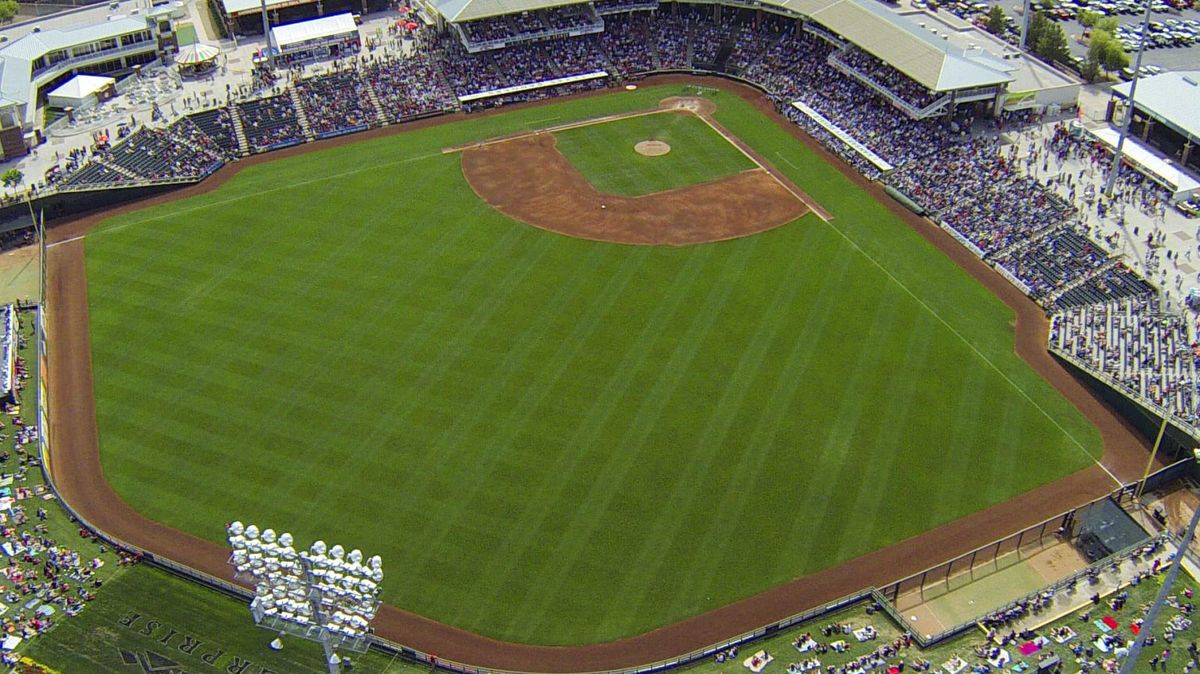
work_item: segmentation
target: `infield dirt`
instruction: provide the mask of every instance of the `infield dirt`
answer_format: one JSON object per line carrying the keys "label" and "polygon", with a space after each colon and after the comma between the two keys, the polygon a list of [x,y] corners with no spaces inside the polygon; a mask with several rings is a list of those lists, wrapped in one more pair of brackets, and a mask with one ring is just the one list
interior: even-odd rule
{"label": "infield dirt", "polygon": [[[379,636],[442,658],[484,667],[536,672],[578,672],[634,666],[675,657],[870,586],[880,586],[1113,491],[1117,484],[1102,467],[1095,465],[1015,499],[826,570],[720,608],[629,639],[575,647],[552,647],[500,642],[385,605],[373,624]],[[128,507],[102,477],[93,392],[83,236],[96,222],[116,214],[213,190],[248,165],[415,128],[410,124],[309,144],[268,156],[258,155],[228,166],[200,185],[57,225],[51,232],[50,276],[49,305],[51,426],[49,432],[53,452],[48,464],[61,497],[94,525],[114,537],[218,578],[229,578],[226,548],[149,520]],[[1104,439],[1103,465],[1124,482],[1139,478],[1147,453],[1146,442],[1053,359],[1046,350],[1048,323],[1040,308],[941,229],[904,208],[777,113],[772,103],[753,88],[715,78],[671,76],[650,79],[647,84],[688,83],[717,88],[750,102],[887,207],[1015,311],[1015,351],[1096,426]],[[458,115],[419,123],[426,125],[459,119]],[[923,498],[922,494],[896,494],[897,498]]]}

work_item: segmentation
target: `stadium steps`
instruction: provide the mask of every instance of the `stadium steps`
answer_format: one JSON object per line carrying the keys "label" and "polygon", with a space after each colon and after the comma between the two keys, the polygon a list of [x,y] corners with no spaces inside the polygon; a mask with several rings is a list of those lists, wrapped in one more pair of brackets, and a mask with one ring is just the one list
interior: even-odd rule
{"label": "stadium steps", "polygon": [[363,81],[366,85],[368,93],[368,98],[374,109],[376,114],[376,119],[379,125],[386,126],[391,122],[386,114],[373,84],[369,79],[364,77]]}
{"label": "stadium steps", "polygon": [[1051,234],[1066,226],[1064,222],[1055,222],[1031,234],[1029,238],[1022,240],[988,255],[988,259],[1002,258],[1030,247]]}
{"label": "stadium steps", "polygon": [[1041,303],[1044,307],[1053,307],[1057,301],[1061,296],[1074,289],[1085,284],[1091,279],[1106,273],[1120,263],[1122,258],[1119,256],[1111,258],[1103,264],[1062,287],[1051,293],[1046,296]]}
{"label": "stadium steps", "polygon": [[231,103],[229,112],[234,128],[236,138],[238,143],[240,156],[248,156],[250,153],[250,147],[241,117],[233,108]]}
{"label": "stadium steps", "polygon": [[[197,145],[193,143],[183,134],[178,131],[174,125],[166,128],[166,132],[179,144],[189,147],[206,156],[214,160],[224,162],[226,158],[215,153],[208,148]],[[181,120],[186,120],[177,123],[192,123],[188,117],[182,117]]]}
{"label": "stadium steps", "polygon": [[130,179],[136,181],[145,181],[145,177],[134,172],[113,162],[106,157],[94,156],[93,161]]}
{"label": "stadium steps", "polygon": [[298,90],[293,83],[286,88],[292,101],[301,129],[306,140],[313,140],[315,136],[312,131],[310,123],[300,97]]}

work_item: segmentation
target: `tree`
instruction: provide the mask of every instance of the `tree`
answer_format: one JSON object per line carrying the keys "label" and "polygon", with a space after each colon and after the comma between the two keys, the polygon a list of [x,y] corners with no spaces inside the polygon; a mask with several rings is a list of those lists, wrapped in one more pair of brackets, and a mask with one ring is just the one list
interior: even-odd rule
{"label": "tree", "polygon": [[23,179],[23,173],[19,170],[14,168],[6,171],[2,174],[0,174],[0,182],[6,187],[13,187],[21,183]]}
{"label": "tree", "polygon": [[1028,38],[1028,44],[1033,52],[1045,60],[1067,63],[1070,55],[1067,36],[1062,26],[1052,21],[1042,12],[1038,12],[1032,18],[1029,29]]}
{"label": "tree", "polygon": [[1092,10],[1085,9],[1081,9],[1078,14],[1078,21],[1086,28],[1092,28],[1100,21],[1102,17],[1099,13]]}
{"label": "tree", "polygon": [[17,15],[19,8],[17,0],[0,0],[0,22],[5,23],[10,22]]}
{"label": "tree", "polygon": [[1109,34],[1103,33],[1111,36],[1105,43],[1099,61],[1103,68],[1109,73],[1118,71],[1129,66],[1129,56],[1125,51],[1123,45]]}
{"label": "tree", "polygon": [[1107,17],[1103,18],[1099,18],[1094,25],[1094,29],[1103,31],[1113,35],[1116,33],[1119,23],[1117,19],[1113,17]]}
{"label": "tree", "polygon": [[998,36],[1002,36],[1007,31],[1007,17],[1005,11],[1000,5],[992,5],[987,16],[986,29],[991,33]]}
{"label": "tree", "polygon": [[1090,39],[1087,61],[1103,68],[1105,72],[1110,74],[1128,66],[1129,62],[1128,56],[1125,52],[1122,44],[1110,32],[1098,29],[1093,30]]}

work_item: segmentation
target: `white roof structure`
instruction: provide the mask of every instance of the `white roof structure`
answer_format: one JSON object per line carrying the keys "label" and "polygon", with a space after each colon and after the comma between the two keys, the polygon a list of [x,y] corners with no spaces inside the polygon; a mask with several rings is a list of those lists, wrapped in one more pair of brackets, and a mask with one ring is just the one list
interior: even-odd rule
{"label": "white roof structure", "polygon": [[0,104],[17,103],[27,105],[32,99],[33,62],[48,53],[148,29],[146,19],[139,17],[112,17],[107,22],[64,29],[55,28],[27,34],[0,49]]}
{"label": "white roof structure", "polygon": [[60,107],[77,107],[85,103],[88,99],[106,88],[115,84],[115,79],[110,77],[81,74],[75,76],[52,91],[48,93],[49,104]]}
{"label": "white roof structure", "polygon": [[[969,23],[947,14],[894,10],[874,0],[762,0],[762,7],[787,13],[806,16],[887,63],[933,92],[1007,84],[1011,90],[1023,91],[1077,85],[1079,80],[1054,70],[1023,54]],[[429,0],[434,8],[448,21],[459,22],[578,3],[579,0]],[[226,4],[253,0],[224,0]]]}
{"label": "white roof structure", "polygon": [[567,5],[580,4],[580,0],[432,0],[432,4],[443,17],[452,22],[461,22],[503,15]]}
{"label": "white roof structure", "polygon": [[[1193,177],[1179,168],[1177,164],[1160,156],[1147,147],[1138,139],[1132,136],[1127,136],[1123,148],[1123,157],[1157,182],[1171,189],[1173,200],[1185,200],[1200,193],[1200,183]],[[1111,151],[1115,151],[1119,136],[1119,131],[1106,126],[1087,130],[1091,134]]]}
{"label": "white roof structure", "polygon": [[[239,14],[261,12],[262,6],[261,0],[221,0],[226,12],[229,16],[235,16]],[[268,10],[292,6],[299,4],[296,0],[267,0],[267,6]]]}
{"label": "white roof structure", "polygon": [[281,51],[285,51],[288,46],[319,41],[327,38],[357,33],[358,29],[351,13],[344,13],[316,19],[283,25],[271,29],[275,43]]}
{"label": "white roof structure", "polygon": [[1013,79],[1002,57],[995,56],[980,48],[969,50],[949,41],[949,31],[936,32],[872,0],[835,0],[814,8],[809,16],[817,22],[885,62],[932,91],[946,91],[1007,83]]}
{"label": "white roof structure", "polygon": [[[1139,80],[1134,103],[1136,107],[1143,110],[1192,139],[1200,139],[1200,70],[1168,72]],[[1123,99],[1128,99],[1132,83],[1128,82],[1112,87],[1113,93]]]}

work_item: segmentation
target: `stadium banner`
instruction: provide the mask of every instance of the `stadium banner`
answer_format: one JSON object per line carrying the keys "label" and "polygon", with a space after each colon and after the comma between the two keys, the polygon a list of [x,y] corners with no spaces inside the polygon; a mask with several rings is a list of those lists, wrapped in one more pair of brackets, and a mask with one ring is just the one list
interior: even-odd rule
{"label": "stadium banner", "polygon": [[608,71],[599,70],[587,73],[537,82],[511,86],[497,89],[459,96],[458,100],[463,103],[471,101],[517,93],[567,84],[608,77]]}
{"label": "stadium banner", "polygon": [[1000,264],[994,264],[993,267],[1005,278],[1028,296],[1033,297],[1034,293],[1026,284],[1021,281],[1013,274]]}
{"label": "stadium banner", "polygon": [[942,221],[938,221],[938,225],[974,254],[982,259],[985,254],[980,248],[970,241],[955,229]]}
{"label": "stadium banner", "polygon": [[865,145],[811,107],[801,101],[792,101],[792,106],[811,119],[822,128],[836,137],[885,174],[895,169],[892,165]]}

